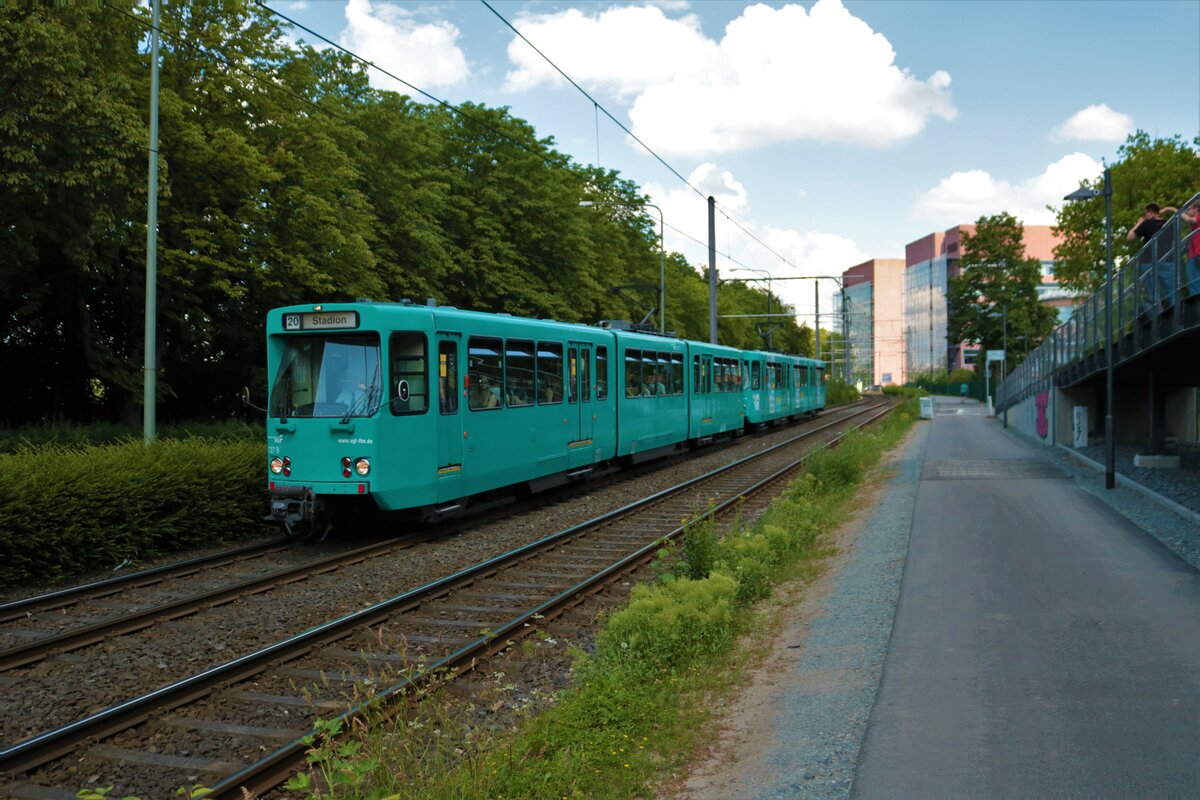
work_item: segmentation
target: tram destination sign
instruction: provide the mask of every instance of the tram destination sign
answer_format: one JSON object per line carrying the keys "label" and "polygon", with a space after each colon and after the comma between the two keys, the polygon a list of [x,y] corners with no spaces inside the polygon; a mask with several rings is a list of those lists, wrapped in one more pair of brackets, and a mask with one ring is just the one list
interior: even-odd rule
{"label": "tram destination sign", "polygon": [[283,315],[283,327],[285,331],[336,330],[343,329],[356,329],[359,324],[357,311],[330,311],[324,312],[289,313]]}

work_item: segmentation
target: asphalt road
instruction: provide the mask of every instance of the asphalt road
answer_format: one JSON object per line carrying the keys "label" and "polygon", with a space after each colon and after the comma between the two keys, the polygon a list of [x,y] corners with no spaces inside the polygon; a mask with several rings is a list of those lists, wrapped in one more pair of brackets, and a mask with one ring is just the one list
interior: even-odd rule
{"label": "asphalt road", "polygon": [[943,402],[931,426],[917,494],[907,561],[883,675],[853,779],[853,797],[1200,797],[1200,574],[1147,534],[1058,473],[1056,468],[978,414],[979,404],[957,406]]}

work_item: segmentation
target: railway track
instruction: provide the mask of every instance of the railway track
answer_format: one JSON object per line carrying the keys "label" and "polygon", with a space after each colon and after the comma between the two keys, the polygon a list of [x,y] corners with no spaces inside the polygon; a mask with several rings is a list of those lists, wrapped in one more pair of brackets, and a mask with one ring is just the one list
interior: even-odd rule
{"label": "railway track", "polygon": [[[114,637],[138,631],[160,622],[177,619],[242,598],[359,563],[369,559],[390,555],[427,540],[431,534],[413,534],[399,537],[274,570],[248,578],[224,583],[206,591],[191,594],[159,604],[138,607],[125,603],[118,606],[122,611],[115,616],[103,618],[95,622],[56,633],[39,636],[31,641],[0,650],[0,673],[33,663],[53,654],[66,652],[98,643]],[[268,553],[286,549],[286,546],[271,548]]]}
{"label": "railway track", "polygon": [[125,790],[163,797],[195,779],[215,787],[215,796],[241,797],[240,787],[261,792],[288,778],[302,761],[306,747],[298,741],[315,717],[346,709],[345,689],[375,669],[400,676],[379,694],[381,699],[401,694],[436,673],[465,671],[527,633],[532,620],[554,617],[593,590],[652,557],[662,540],[684,532],[679,520],[694,516],[697,508],[712,507],[697,518],[720,514],[743,498],[790,477],[802,464],[801,450],[819,435],[832,436],[835,426],[863,427],[889,411],[891,404],[868,405],[767,449],[602,516],[159,689],[0,750],[0,771],[20,779],[4,788],[13,798],[73,797],[52,787],[82,785],[85,775],[120,773]]}
{"label": "railway track", "polygon": [[[285,566],[266,563],[273,555],[283,554],[302,544],[298,539],[282,539],[250,545],[37,596],[0,604],[0,673],[27,666],[50,656],[94,645],[114,637],[140,631],[163,621],[174,620],[304,579],[391,554],[438,536],[448,536],[460,528],[485,522],[497,514],[492,512],[441,528],[395,538],[319,558],[306,559]],[[596,483],[570,486],[558,494],[595,488]],[[642,472],[662,466],[652,462],[638,469]],[[839,410],[853,410],[859,403]]]}

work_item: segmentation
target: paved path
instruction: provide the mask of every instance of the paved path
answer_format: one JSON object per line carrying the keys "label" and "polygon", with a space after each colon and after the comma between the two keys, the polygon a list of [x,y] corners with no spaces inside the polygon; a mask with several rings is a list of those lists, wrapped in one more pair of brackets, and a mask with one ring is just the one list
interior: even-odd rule
{"label": "paved path", "polygon": [[1138,528],[1058,473],[1057,468],[983,417],[942,399],[929,432],[918,488],[907,561],[883,676],[854,776],[852,794],[858,797],[1200,797],[1200,574]]}

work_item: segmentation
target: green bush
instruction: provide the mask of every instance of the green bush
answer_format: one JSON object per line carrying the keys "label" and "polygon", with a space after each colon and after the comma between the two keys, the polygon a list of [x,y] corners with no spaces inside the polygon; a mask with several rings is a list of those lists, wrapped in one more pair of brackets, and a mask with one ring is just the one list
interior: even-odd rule
{"label": "green bush", "polygon": [[853,386],[849,385],[838,379],[829,379],[826,384],[826,401],[828,406],[838,405],[853,402],[859,399],[860,395],[857,389]]}
{"label": "green bush", "polygon": [[602,671],[618,670],[629,675],[668,672],[697,658],[721,652],[731,645],[735,631],[734,605],[737,583],[733,577],[714,572],[707,579],[674,581],[664,584],[635,586],[627,606],[612,615],[598,637],[593,663]]}
{"label": "green bush", "polygon": [[719,568],[731,574],[737,581],[735,600],[740,605],[749,605],[769,595],[774,584],[773,573],[781,554],[774,550],[771,539],[761,533],[750,532],[729,536],[722,543],[722,558]]}
{"label": "green bush", "polygon": [[908,386],[888,386],[883,388],[883,393],[887,395],[910,399],[926,396],[930,394],[928,390],[922,387]]}
{"label": "green bush", "polygon": [[221,543],[244,537],[256,527],[264,512],[263,475],[264,441],[192,438],[181,440],[161,440],[148,447],[134,440],[97,446],[21,445],[11,454],[0,455],[0,585],[56,580],[69,572],[113,567],[127,559],[134,561],[188,547]]}

